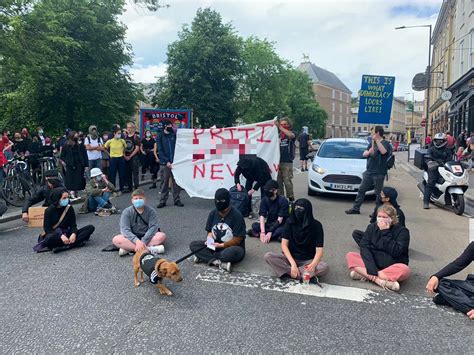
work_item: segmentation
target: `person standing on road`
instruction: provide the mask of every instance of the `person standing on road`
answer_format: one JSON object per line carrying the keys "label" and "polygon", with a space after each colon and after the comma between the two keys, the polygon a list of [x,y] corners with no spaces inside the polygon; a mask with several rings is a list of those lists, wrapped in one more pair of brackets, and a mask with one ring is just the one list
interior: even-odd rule
{"label": "person standing on road", "polygon": [[156,187],[157,173],[159,169],[159,163],[158,156],[154,154],[156,154],[156,143],[155,139],[153,139],[151,131],[148,128],[145,133],[145,138],[142,139],[140,149],[140,157],[142,169],[142,176],[141,178],[143,182],[147,169],[149,169],[152,179],[152,185],[149,189],[155,189]]}
{"label": "person standing on road", "polygon": [[250,211],[249,218],[253,218],[252,207],[251,209],[252,201],[252,195],[261,188],[261,198],[264,199],[264,191],[262,187],[270,180],[272,179],[270,169],[266,161],[261,158],[254,155],[242,155],[237,163],[237,168],[234,174],[234,181],[238,191],[242,191],[242,186],[240,183],[240,176],[243,175],[246,180],[245,188],[249,197],[247,200],[247,211]]}
{"label": "person standing on road", "polygon": [[239,262],[245,257],[245,222],[243,217],[239,211],[230,205],[230,193],[226,188],[221,188],[216,191],[214,200],[216,208],[211,211],[208,217],[206,225],[207,236],[208,240],[212,238],[212,245],[209,245],[207,241],[198,240],[190,243],[190,251],[195,252],[194,263],[204,262],[210,265],[216,266],[230,273],[232,264]]}
{"label": "person standing on road", "polygon": [[350,277],[354,280],[369,281],[373,282],[383,288],[389,289],[393,291],[399,291],[400,287],[399,282],[406,280],[409,276],[411,272],[408,266],[409,259],[408,254],[409,249],[410,235],[408,229],[399,224],[396,210],[392,206],[382,205],[378,210],[376,223],[369,224],[360,243],[360,253],[350,252],[346,254],[347,265],[350,270]]}
{"label": "person standing on road", "polygon": [[384,131],[382,126],[375,126],[372,136],[372,142],[364,152],[363,155],[367,160],[367,168],[363,175],[355,201],[351,209],[345,211],[346,214],[360,214],[360,208],[364,200],[366,192],[374,187],[377,203],[380,203],[380,193],[383,187],[385,177],[387,174],[387,159],[390,155],[392,151],[390,143],[383,139]]}
{"label": "person standing on road", "polygon": [[474,242],[471,242],[461,255],[456,259],[431,277],[426,286],[426,290],[430,295],[434,295],[433,302],[438,305],[444,305],[449,306],[465,314],[472,320],[474,320],[474,275],[469,275],[465,281],[459,280],[450,280],[445,278],[463,270],[474,261]]}
{"label": "person standing on road", "polygon": [[59,178],[59,174],[57,170],[49,170],[44,173],[45,184],[38,189],[36,189],[34,194],[26,199],[22,207],[22,220],[28,224],[29,218],[28,211],[30,207],[44,200],[42,207],[48,207],[52,204],[51,195],[52,190],[59,187],[64,187],[62,182]]}
{"label": "person standing on road", "polygon": [[97,168],[101,168],[102,152],[104,143],[102,139],[99,135],[97,129],[96,125],[91,125],[89,128],[89,134],[86,136],[84,144],[87,151],[88,161],[88,165],[89,169]]}
{"label": "person standing on road", "polygon": [[307,166],[307,162],[308,160],[307,156],[309,153],[309,148],[311,145],[311,143],[308,128],[307,126],[303,126],[303,130],[301,134],[298,139],[299,146],[300,156],[301,171],[306,171],[308,170]]}
{"label": "person standing on road", "polygon": [[451,160],[452,160],[453,154],[452,150],[449,148],[447,138],[443,133],[437,133],[435,136],[426,156],[425,157],[426,164],[427,166],[428,180],[423,193],[423,209],[429,209],[429,205],[431,193],[435,187],[439,177],[438,167],[442,165]]}
{"label": "person standing on road", "polygon": [[64,163],[65,171],[65,186],[70,191],[71,197],[73,200],[77,198],[77,192],[83,190],[86,184],[84,175],[86,167],[88,167],[87,156],[84,145],[78,143],[79,138],[77,132],[71,131],[69,134],[68,139],[61,153],[61,159]]}
{"label": "person standing on road", "polygon": [[286,196],[291,203],[295,200],[294,195],[292,179],[293,177],[293,161],[295,157],[295,143],[296,135],[292,130],[288,116],[276,121],[275,124],[280,132],[280,161],[277,179],[279,186],[279,195],[284,196],[286,190]]}
{"label": "person standing on road", "polygon": [[[398,220],[401,226],[405,227],[405,216],[399,205],[397,200],[398,194],[395,188],[389,187],[384,187],[380,194],[380,203],[375,205],[374,211],[371,215],[370,222],[368,223],[376,223],[377,219],[377,211],[381,205],[387,205],[391,206],[396,209]],[[360,242],[363,238],[364,232],[360,230],[354,230],[352,236],[355,242],[360,246]]]}
{"label": "person standing on road", "polygon": [[180,197],[181,187],[177,184],[173,176],[172,170],[175,153],[176,139],[176,134],[170,121],[163,121],[163,127],[164,129],[162,133],[157,136],[157,144],[161,168],[159,169],[163,169],[162,186],[160,203],[158,204],[157,208],[164,208],[169,195],[169,186],[171,181],[173,192],[174,205],[181,207],[185,205],[181,202]]}
{"label": "person standing on road", "polygon": [[252,228],[246,233],[252,237],[260,237],[260,241],[263,243],[268,243],[272,240],[280,240],[282,235],[284,226],[287,219],[288,218],[289,208],[288,200],[284,197],[278,195],[278,183],[274,180],[268,180],[263,189],[265,192],[265,196],[261,201],[259,214],[260,216],[260,221],[252,224]]}
{"label": "person standing on road", "polygon": [[125,161],[126,181],[127,189],[125,192],[131,192],[139,187],[139,157],[138,155],[140,151],[140,140],[136,132],[136,128],[134,122],[128,122],[127,125],[127,134],[125,140],[126,144],[125,153],[124,157]]}
{"label": "person standing on road", "polygon": [[103,148],[101,152],[101,169],[104,174],[108,177],[109,177],[110,157],[109,152],[104,148],[105,144],[109,139],[109,133],[105,131],[102,135]]}
{"label": "person standing on road", "polygon": [[123,210],[120,221],[120,234],[114,237],[112,241],[115,246],[119,248],[119,256],[127,255],[131,252],[137,252],[141,250],[146,249],[153,254],[164,253],[164,246],[162,245],[166,239],[166,234],[160,231],[158,216],[157,212],[151,207],[146,204],[145,192],[141,189],[136,189],[132,194],[131,201],[132,205]]}
{"label": "person standing on road", "polygon": [[72,248],[84,246],[86,241],[88,241],[95,229],[93,225],[88,225],[80,229],[77,228],[76,217],[73,207],[69,203],[69,192],[64,188],[60,187],[55,189],[51,193],[52,204],[45,210],[43,226],[45,234],[44,239],[44,245],[55,253],[61,252]]}
{"label": "person standing on road", "polygon": [[120,191],[123,192],[125,184],[125,163],[124,156],[126,145],[125,140],[121,138],[122,136],[120,127],[115,127],[113,134],[113,138],[109,139],[104,146],[107,150],[108,148],[110,159],[109,180],[115,187],[116,178],[117,172],[119,176],[119,183]]}
{"label": "person standing on road", "polygon": [[328,272],[328,267],[327,263],[321,260],[323,256],[324,234],[323,228],[321,223],[313,217],[312,206],[311,202],[306,199],[298,199],[295,203],[293,212],[285,223],[281,241],[281,245],[282,253],[275,253],[269,252],[264,255],[265,260],[279,277],[290,277],[294,279],[300,280],[305,271],[309,272],[311,278],[324,275]]}

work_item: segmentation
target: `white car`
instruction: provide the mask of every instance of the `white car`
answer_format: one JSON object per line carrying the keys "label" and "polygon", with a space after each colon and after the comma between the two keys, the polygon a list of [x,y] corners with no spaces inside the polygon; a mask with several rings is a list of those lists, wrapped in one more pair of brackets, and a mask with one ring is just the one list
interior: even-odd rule
{"label": "white car", "polygon": [[[368,148],[368,143],[365,139],[353,138],[333,138],[324,141],[315,156],[308,174],[308,195],[313,196],[321,193],[342,194],[357,194],[362,178],[362,174],[366,169],[367,159],[363,157],[363,152]],[[367,194],[374,194],[373,187]]]}

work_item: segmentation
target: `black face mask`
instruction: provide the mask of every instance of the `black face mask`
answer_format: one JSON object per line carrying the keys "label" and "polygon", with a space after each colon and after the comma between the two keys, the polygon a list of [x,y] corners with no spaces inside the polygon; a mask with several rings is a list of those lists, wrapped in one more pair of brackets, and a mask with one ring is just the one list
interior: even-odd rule
{"label": "black face mask", "polygon": [[221,212],[228,208],[230,204],[230,201],[226,200],[215,200],[215,204],[216,208],[219,212]]}
{"label": "black face mask", "polygon": [[173,133],[173,128],[171,127],[166,127],[165,129],[167,133]]}
{"label": "black face mask", "polygon": [[300,222],[302,222],[304,218],[305,214],[305,211],[304,210],[296,209],[294,211],[295,218]]}
{"label": "black face mask", "polygon": [[273,196],[273,192],[270,190],[265,190],[265,196],[269,198],[272,198]]}

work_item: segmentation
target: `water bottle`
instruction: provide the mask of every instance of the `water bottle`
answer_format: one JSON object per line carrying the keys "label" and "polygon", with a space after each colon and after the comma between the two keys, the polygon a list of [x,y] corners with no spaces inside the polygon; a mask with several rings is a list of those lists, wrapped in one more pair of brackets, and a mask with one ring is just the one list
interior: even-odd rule
{"label": "water bottle", "polygon": [[302,276],[303,284],[304,288],[308,288],[310,283],[310,272],[306,270],[305,269]]}

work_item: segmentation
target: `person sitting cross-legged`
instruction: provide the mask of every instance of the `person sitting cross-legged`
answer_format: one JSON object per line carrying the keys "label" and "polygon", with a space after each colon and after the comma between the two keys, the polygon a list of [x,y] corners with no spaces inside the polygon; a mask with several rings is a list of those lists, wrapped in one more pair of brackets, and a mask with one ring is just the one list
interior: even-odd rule
{"label": "person sitting cross-legged", "polygon": [[142,189],[136,189],[132,194],[131,201],[133,205],[123,210],[120,222],[120,230],[121,234],[117,235],[113,238],[112,242],[119,250],[119,256],[127,255],[131,252],[136,252],[140,250],[146,249],[153,254],[164,253],[164,246],[162,245],[166,239],[166,234],[160,231],[158,217],[156,210],[146,204],[145,193]]}
{"label": "person sitting cross-legged", "polygon": [[471,242],[461,255],[455,260],[433,275],[429,280],[426,286],[426,290],[434,297],[433,302],[438,305],[444,305],[449,306],[465,314],[472,320],[474,320],[474,274],[469,274],[466,280],[453,280],[445,278],[461,271],[474,261],[474,242]]}
{"label": "person sitting cross-legged", "polygon": [[213,239],[212,248],[206,247],[206,241],[199,240],[191,242],[190,247],[191,251],[195,252],[194,263],[204,262],[209,265],[213,265],[230,272],[232,264],[239,262],[245,257],[245,222],[241,213],[236,209],[230,205],[230,194],[228,190],[224,188],[219,188],[215,194],[215,204],[216,208],[211,211],[208,217],[206,226],[207,236]]}
{"label": "person sitting cross-legged", "polygon": [[368,280],[380,286],[380,287],[394,291],[399,291],[400,287],[399,282],[407,279],[411,272],[408,266],[409,258],[408,254],[410,238],[409,230],[398,223],[397,213],[394,207],[387,205],[382,205],[378,210],[376,223],[369,224],[360,243],[360,253],[353,252],[349,252],[346,256],[347,265],[350,270],[351,279],[364,281]]}
{"label": "person sitting cross-legged", "polygon": [[116,191],[115,187],[102,172],[100,168],[92,168],[90,172],[90,180],[86,187],[87,197],[79,212],[80,213],[94,212],[98,214],[105,212],[109,215],[118,211],[109,200],[111,193]]}
{"label": "person sitting cross-legged", "polygon": [[310,201],[306,199],[298,199],[295,203],[293,212],[285,223],[281,241],[282,253],[275,253],[269,252],[264,255],[265,260],[279,277],[290,277],[294,279],[300,280],[305,270],[310,273],[310,278],[324,275],[328,271],[328,267],[327,263],[321,260],[323,256],[324,234],[323,228],[321,223],[313,217],[312,206]]}
{"label": "person sitting cross-legged", "polygon": [[284,226],[289,213],[289,205],[288,201],[285,197],[278,195],[278,183],[274,180],[268,180],[264,187],[265,196],[261,201],[259,214],[260,216],[260,221],[252,224],[252,229],[248,230],[247,234],[252,237],[257,237],[259,236],[262,243],[268,243],[272,240],[280,240],[281,238]]}

